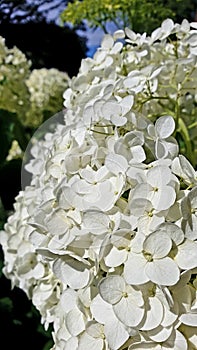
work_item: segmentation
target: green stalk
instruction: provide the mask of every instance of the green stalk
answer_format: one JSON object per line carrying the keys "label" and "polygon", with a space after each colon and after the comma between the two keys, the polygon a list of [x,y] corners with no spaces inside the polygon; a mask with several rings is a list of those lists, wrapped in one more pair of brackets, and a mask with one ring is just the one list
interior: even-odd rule
{"label": "green stalk", "polygon": [[187,127],[184,122],[182,118],[179,118],[178,121],[179,130],[181,134],[185,144],[186,148],[186,155],[187,157],[191,162],[193,165],[193,154],[191,142],[189,133]]}

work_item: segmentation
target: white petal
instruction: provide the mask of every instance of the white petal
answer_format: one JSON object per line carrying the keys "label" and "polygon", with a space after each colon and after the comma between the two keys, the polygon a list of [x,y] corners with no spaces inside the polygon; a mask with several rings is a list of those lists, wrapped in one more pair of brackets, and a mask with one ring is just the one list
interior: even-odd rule
{"label": "white petal", "polygon": [[103,330],[103,325],[100,324],[95,322],[96,321],[94,321],[90,322],[90,323],[86,329],[87,334],[91,336],[92,337],[96,338],[100,338],[102,334]]}
{"label": "white petal", "polygon": [[151,168],[147,173],[147,182],[153,187],[160,187],[169,183],[172,177],[172,174],[169,168],[164,166],[159,165]]}
{"label": "white petal", "polygon": [[102,48],[105,49],[111,49],[113,46],[114,42],[113,38],[110,34],[106,34],[103,39],[101,45]]}
{"label": "white petal", "polygon": [[164,186],[160,188],[159,188],[157,192],[152,192],[152,194],[150,194],[149,199],[150,199],[152,203],[154,208],[159,211],[165,210],[170,208],[174,203],[176,198],[176,193],[173,187],[169,186]]}
{"label": "white petal", "polygon": [[113,350],[118,350],[121,345],[128,339],[129,335],[124,326],[116,317],[113,310],[113,306],[103,300],[100,295],[97,295],[93,300],[90,309],[93,316],[98,322],[105,324],[104,328],[104,332],[105,334],[110,347]]}
{"label": "white petal", "polygon": [[126,124],[127,122],[127,118],[123,116],[120,116],[115,114],[110,117],[112,118],[110,118],[112,123],[116,126],[122,126]]}
{"label": "white petal", "polygon": [[124,279],[120,276],[113,275],[102,279],[100,283],[99,284],[99,291],[102,298],[107,302],[111,304],[114,304],[118,302],[122,297],[122,295],[125,290],[126,285]]}
{"label": "white petal", "polygon": [[143,148],[141,147],[143,146],[139,146],[137,145],[131,148],[133,149],[131,149],[132,155],[132,159],[130,160],[130,164],[138,162],[139,163],[143,162],[146,158],[146,155]]}
{"label": "white petal", "polygon": [[113,318],[110,322],[110,323],[105,324],[104,328],[104,332],[110,348],[112,350],[117,350],[126,342],[129,337],[129,335],[124,326],[117,318]]}
{"label": "white petal", "polygon": [[105,163],[106,166],[109,171],[116,175],[120,173],[125,174],[125,171],[126,173],[128,167],[128,163],[125,157],[122,156],[117,154],[111,153],[106,156]]}
{"label": "white petal", "polygon": [[68,330],[72,336],[76,336],[82,332],[85,328],[85,324],[82,313],[76,308],[74,309],[69,311],[67,315],[66,316],[65,323],[66,321],[66,326]]}
{"label": "white petal", "polygon": [[[182,333],[177,330],[175,331],[176,335],[175,333],[174,347],[174,350],[187,350],[188,348],[188,344],[186,339]],[[170,343],[170,337],[169,340],[168,339],[167,343]]]}
{"label": "white petal", "polygon": [[150,216],[146,213],[138,219],[138,228],[140,232],[144,232],[147,237],[150,233],[151,232],[155,231],[155,230],[160,224],[164,222],[165,218],[164,219],[164,214],[160,216],[158,215],[154,215],[154,213],[153,212],[153,216]]}
{"label": "white petal", "polygon": [[151,138],[155,139],[156,138],[156,134],[154,125],[150,124],[149,124],[147,128],[148,133],[151,137]]}
{"label": "white petal", "polygon": [[171,334],[173,329],[172,327],[164,328],[162,326],[158,326],[153,330],[147,331],[147,334],[151,340],[152,340],[159,343],[162,342],[163,342],[169,338]]}
{"label": "white petal", "polygon": [[180,274],[179,269],[175,263],[171,258],[167,257],[165,257],[165,258],[157,260],[152,261],[154,262],[149,262],[145,267],[145,272],[149,279],[151,281],[154,283],[167,286],[174,285],[178,282]]}
{"label": "white petal", "polygon": [[86,230],[93,234],[99,235],[107,232],[109,228],[109,223],[110,221],[108,215],[98,210],[88,210],[84,213],[83,218],[83,225]]}
{"label": "white petal", "polygon": [[173,241],[176,245],[178,245],[182,242],[184,238],[184,234],[180,227],[175,224],[166,222],[160,225],[158,229],[159,232],[163,232],[164,234],[168,234],[168,235]]}
{"label": "white petal", "polygon": [[162,30],[163,31],[170,34],[174,27],[175,26],[173,20],[169,18],[168,18],[163,21],[161,26]]}
{"label": "white petal", "polygon": [[194,327],[197,327],[197,312],[193,313],[195,312],[189,312],[191,313],[182,314],[179,318],[179,319],[183,324]]}
{"label": "white petal", "polygon": [[66,232],[69,226],[70,222],[70,221],[66,216],[66,215],[65,211],[60,209],[61,210],[57,210],[53,213],[52,214],[49,219],[48,218],[46,224],[49,231],[52,235],[55,235],[58,231],[58,234],[61,234]]}
{"label": "white petal", "polygon": [[116,318],[113,311],[112,305],[106,302],[102,299],[100,295],[97,295],[92,301],[90,308],[92,314],[96,321],[103,324],[108,323],[109,323],[115,318]]}
{"label": "white petal", "polygon": [[109,267],[116,267],[121,265],[126,260],[128,252],[124,249],[120,249],[120,250],[115,247],[112,247],[111,251],[109,253],[105,258],[105,264]]}
{"label": "white petal", "polygon": [[[86,333],[85,333],[83,334],[82,334],[79,340],[79,344],[77,350],[102,350],[103,348],[103,339],[96,339],[90,336]],[[72,349],[71,347],[70,349]]]}
{"label": "white petal", "polygon": [[110,120],[110,119],[113,115],[118,116],[120,117],[122,114],[122,109],[120,105],[119,106],[118,101],[114,100],[112,101],[108,101],[104,103],[101,110],[102,110],[102,113],[105,119]]}
{"label": "white petal", "polygon": [[140,254],[129,254],[128,260],[125,263],[124,269],[124,273],[123,274],[125,279],[128,284],[135,284],[137,285],[145,283],[149,281],[149,279],[145,273],[145,267],[147,264],[147,260]]}
{"label": "white petal", "polygon": [[155,29],[152,33],[151,36],[152,42],[153,42],[159,39],[162,34],[162,30],[160,26],[159,28]]}
{"label": "white petal", "polygon": [[113,310],[117,317],[121,322],[127,326],[132,327],[136,327],[141,321],[143,317],[144,313],[144,309],[138,307],[135,303],[135,300],[130,293],[127,297],[123,297],[117,304],[113,305]]}
{"label": "white petal", "polygon": [[156,120],[155,127],[157,134],[160,137],[158,138],[164,139],[170,136],[174,131],[175,127],[175,123],[173,117],[169,116],[163,116]]}
{"label": "white petal", "polygon": [[71,288],[75,289],[79,289],[84,287],[88,284],[89,278],[89,271],[85,265],[83,263],[72,258],[67,258],[63,259],[56,259],[53,265],[53,270],[57,277],[64,283],[68,284]]}
{"label": "white petal", "polygon": [[63,348],[64,350],[68,350],[72,349],[73,350],[77,350],[78,348],[78,338],[76,337],[72,337],[68,339],[67,339],[63,346],[64,346]]}
{"label": "white petal", "polygon": [[185,233],[185,237],[192,241],[196,241],[197,239],[197,217],[193,215],[192,215],[190,219],[190,220],[187,221],[183,220],[182,222],[182,226]]}
{"label": "white petal", "polygon": [[72,289],[69,288],[64,291],[61,296],[60,303],[62,310],[66,313],[75,308],[77,304],[76,302],[77,298],[77,292]]}
{"label": "white petal", "polygon": [[169,252],[170,251],[172,246],[172,242],[169,236],[168,237],[165,233],[161,233],[160,231],[158,232],[154,232],[149,235],[145,240],[143,244],[143,247],[144,251],[150,253],[153,257],[153,259],[162,258],[166,256]]}
{"label": "white petal", "polygon": [[[121,50],[123,46],[123,43],[119,42],[116,42],[111,50],[111,54],[114,55],[118,54]],[[114,38],[114,35],[113,36]]]}
{"label": "white petal", "polygon": [[134,98],[132,95],[129,95],[123,98],[122,99],[120,103],[120,104],[122,108],[123,114],[127,113],[131,108],[133,106]]}
{"label": "white petal", "polygon": [[155,151],[156,159],[160,159],[166,157],[168,153],[168,149],[167,151],[165,144],[162,140],[158,139],[157,139],[155,143]]}
{"label": "white petal", "polygon": [[[145,198],[134,198],[132,197],[130,201],[129,199],[129,206],[131,213],[131,215],[138,217],[142,216],[145,212],[150,212],[153,207],[151,202]],[[144,195],[147,195],[148,191],[147,190],[147,186],[142,184],[142,185],[139,185],[139,190],[141,187],[142,186],[142,190],[145,189],[145,193]],[[142,192],[138,191],[139,194]],[[134,193],[135,195],[135,190]],[[141,194],[143,195],[143,193]]]}
{"label": "white petal", "polygon": [[185,177],[191,180],[195,178],[196,174],[195,176],[195,171],[191,164],[183,155],[179,155],[179,158],[181,169],[183,173],[182,175],[185,175],[182,177]]}
{"label": "white petal", "polygon": [[125,34],[123,30],[119,29],[121,30],[116,30],[113,34],[114,41],[115,40],[121,39],[125,38]]}
{"label": "white petal", "polygon": [[152,187],[147,183],[141,183],[137,185],[136,184],[134,191],[132,191],[131,203],[132,205],[132,201],[134,201],[136,199],[140,198],[143,202],[144,204],[148,204],[150,203],[146,203],[144,199],[147,199],[149,194],[152,190]]}
{"label": "white petal", "polygon": [[176,256],[175,255],[175,260],[179,267],[182,269],[188,270],[193,268],[197,267],[197,242],[191,241],[188,239],[186,239],[178,248],[178,252]]}
{"label": "white petal", "polygon": [[137,37],[137,34],[129,28],[127,27],[125,28],[125,32],[127,36],[127,37],[133,41],[135,41]]}
{"label": "white petal", "polygon": [[178,316],[172,312],[164,305],[164,317],[161,323],[162,326],[165,327],[169,327],[176,321]]}
{"label": "white petal", "polygon": [[140,327],[140,330],[144,331],[151,330],[159,326],[163,318],[163,308],[162,304],[158,298],[154,297],[150,297],[148,300],[148,308],[146,312],[146,313],[145,321],[142,327]]}
{"label": "white petal", "polygon": [[171,135],[169,138],[164,140],[165,139],[161,140],[160,141],[165,149],[166,151],[166,153],[165,158],[167,155],[169,159],[173,159],[178,155],[179,147],[177,142],[176,139],[174,139]]}

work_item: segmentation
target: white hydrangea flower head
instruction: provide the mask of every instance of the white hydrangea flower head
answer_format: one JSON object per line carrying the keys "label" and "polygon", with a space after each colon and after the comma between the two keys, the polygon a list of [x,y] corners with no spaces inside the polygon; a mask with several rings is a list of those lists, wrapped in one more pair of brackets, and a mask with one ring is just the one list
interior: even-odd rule
{"label": "white hydrangea flower head", "polygon": [[59,70],[54,68],[48,69],[43,68],[39,69],[34,69],[30,74],[28,78],[25,83],[27,87],[30,94],[30,107],[26,114],[26,124],[31,124],[32,115],[34,115],[32,122],[33,126],[39,126],[43,121],[43,113],[47,113],[53,115],[54,112],[58,111],[58,107],[62,102],[62,93],[69,82],[69,78],[67,73],[59,71]]}
{"label": "white hydrangea flower head", "polygon": [[[23,188],[16,200],[14,210],[0,236],[5,258],[4,274],[16,285],[24,290],[40,312],[46,328],[52,322],[53,328],[54,350],[75,350],[93,349],[97,350],[144,349],[165,350],[169,349],[192,350],[197,347],[196,333],[197,325],[196,289],[197,255],[197,201],[195,160],[187,133],[186,140],[189,159],[181,154],[177,134],[192,122],[190,130],[195,123],[195,103],[197,94],[196,27],[185,20],[179,25],[168,19],[150,35],[135,33],[129,29],[106,36],[94,57],[83,60],[78,75],[71,80],[69,88],[64,92],[64,111],[45,123],[32,138],[22,176]],[[196,137],[191,133],[191,142],[196,145]]]}
{"label": "white hydrangea flower head", "polygon": [[28,90],[24,82],[28,78],[30,69],[30,63],[22,52],[18,48],[14,47],[9,49],[6,45],[4,37],[0,37],[0,86],[0,108],[23,116],[30,107]]}

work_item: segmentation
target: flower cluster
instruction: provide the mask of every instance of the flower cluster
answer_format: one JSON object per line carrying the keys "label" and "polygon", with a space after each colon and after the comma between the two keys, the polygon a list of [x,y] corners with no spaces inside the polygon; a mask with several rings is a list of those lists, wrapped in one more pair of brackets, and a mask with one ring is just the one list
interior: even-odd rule
{"label": "flower cluster", "polygon": [[9,50],[5,44],[5,39],[0,36],[0,108],[20,115],[24,115],[30,106],[29,99],[29,95],[27,86],[25,85],[25,81],[28,77],[30,73],[30,63],[25,56],[18,48],[14,47]]}
{"label": "flower cluster", "polygon": [[62,94],[67,87],[70,79],[67,74],[56,69],[35,69],[31,71],[31,63],[26,57],[16,46],[9,50],[5,44],[5,39],[0,36],[0,108],[17,114],[20,121],[26,126],[33,127],[37,127],[46,119],[55,113],[60,109],[63,102]]}
{"label": "flower cluster", "polygon": [[8,161],[19,158],[22,158],[23,157],[23,153],[21,149],[17,140],[13,140],[13,143],[12,141],[11,147],[7,156],[6,159]]}
{"label": "flower cluster", "polygon": [[27,80],[26,79],[26,84],[30,93],[30,101],[31,105],[29,110],[27,111],[26,116],[27,121],[28,125],[38,126],[44,121],[42,120],[50,117],[59,110],[61,110],[61,106],[63,102],[62,94],[65,89],[68,85],[69,79],[67,73],[62,72],[54,68],[49,69],[43,68],[41,69],[34,69]]}
{"label": "flower cluster", "polygon": [[[194,350],[197,345],[197,184],[197,172],[187,158],[181,154],[176,135],[178,129],[183,137],[183,144],[191,161],[193,157],[190,139],[184,144],[185,130],[189,117],[194,118],[197,72],[197,36],[196,25],[185,21],[179,25],[168,19],[150,36],[136,34],[129,29],[105,36],[93,59],[88,58],[82,61],[79,73],[71,82],[71,87],[64,92],[64,122],[56,125],[54,132],[47,132],[42,140],[34,143],[31,152],[33,157],[24,168],[32,174],[32,181],[16,198],[15,211],[9,218],[1,237],[5,260],[4,273],[13,283],[24,290],[41,313],[43,323],[47,327],[49,323],[53,323],[54,350],[116,350],[120,349],[183,350]],[[125,36],[126,46],[122,42]]]}

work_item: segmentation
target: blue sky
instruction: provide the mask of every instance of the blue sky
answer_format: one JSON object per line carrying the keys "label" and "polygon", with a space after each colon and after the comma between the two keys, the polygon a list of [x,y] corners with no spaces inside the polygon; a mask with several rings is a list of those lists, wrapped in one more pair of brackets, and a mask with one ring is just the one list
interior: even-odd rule
{"label": "blue sky", "polygon": [[103,32],[102,30],[98,28],[99,29],[93,30],[89,28],[88,27],[86,32],[80,31],[77,32],[79,36],[85,36],[87,39],[87,48],[88,46],[87,56],[92,57],[95,52],[97,48],[100,44],[104,33]]}
{"label": "blue sky", "polygon": [[[92,57],[95,52],[97,48],[100,44],[103,36],[104,34],[103,30],[102,30],[99,28],[95,30],[92,29],[88,27],[88,24],[86,24],[87,29],[84,33],[84,31],[77,31],[77,34],[80,36],[85,36],[87,39],[87,48],[88,48],[87,52],[87,56]],[[50,11],[48,17],[50,20],[54,20],[57,24],[59,23],[58,16],[60,12],[61,14],[61,8]],[[108,27],[109,32],[113,32],[114,30],[114,26],[111,24],[109,24]],[[55,0],[52,1],[55,3]],[[63,6],[62,11],[64,8]],[[45,7],[44,5],[43,8]]]}
{"label": "blue sky", "polygon": [[[103,29],[102,31],[99,27],[95,30],[92,29],[87,26],[86,24],[87,28],[86,32],[81,31],[77,31],[80,36],[85,36],[87,39],[88,52],[87,53],[88,56],[92,57],[92,56],[96,50],[96,49],[100,44],[104,34]],[[107,28],[107,29],[109,33],[113,33],[118,28],[112,23],[108,23]]]}

